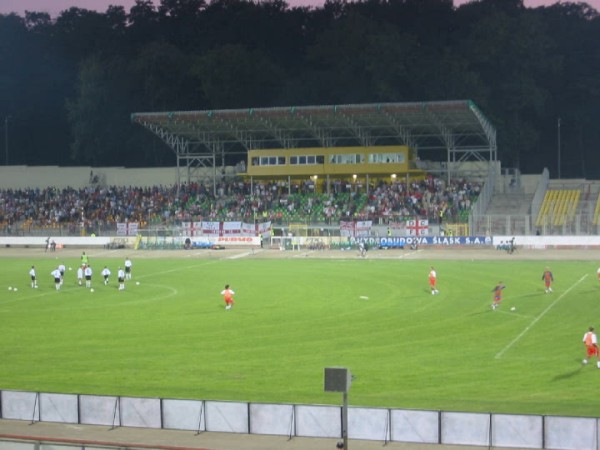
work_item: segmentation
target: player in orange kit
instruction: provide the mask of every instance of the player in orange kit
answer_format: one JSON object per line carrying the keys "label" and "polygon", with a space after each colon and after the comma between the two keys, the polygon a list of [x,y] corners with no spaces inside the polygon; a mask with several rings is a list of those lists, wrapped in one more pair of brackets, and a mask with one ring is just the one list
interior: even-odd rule
{"label": "player in orange kit", "polygon": [[554,280],[553,275],[549,268],[547,267],[546,267],[544,272],[542,278],[545,284],[545,292],[547,293],[552,292],[551,284]]}
{"label": "player in orange kit", "polygon": [[589,327],[589,330],[584,334],[583,338],[583,342],[586,348],[586,356],[582,362],[584,365],[588,363],[588,359],[594,357],[597,362],[597,367],[600,369],[599,351],[597,343],[597,338],[593,327]]}
{"label": "player in orange kit", "polygon": [[229,285],[227,284],[224,289],[225,290],[221,291],[221,295],[223,295],[225,303],[226,304],[225,309],[227,310],[231,309],[234,303],[233,296],[235,293],[234,291],[230,289]]}
{"label": "player in orange kit", "polygon": [[432,266],[430,271],[429,274],[429,284],[431,289],[431,293],[432,295],[440,293],[439,292],[436,287],[437,281],[437,274],[433,266]]}

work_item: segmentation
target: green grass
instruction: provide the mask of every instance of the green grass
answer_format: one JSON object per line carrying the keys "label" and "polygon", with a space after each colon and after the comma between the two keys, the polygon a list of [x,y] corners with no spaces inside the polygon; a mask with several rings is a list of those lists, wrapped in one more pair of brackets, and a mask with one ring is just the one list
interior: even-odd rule
{"label": "green grass", "polygon": [[[136,259],[134,254],[134,279],[141,284],[128,283],[126,291],[117,291],[115,273],[121,260],[93,259],[95,293],[75,285],[76,260],[63,261],[74,269],[68,272],[62,292],[55,292],[51,275],[55,260],[1,259],[0,286],[0,388],[34,391],[263,402],[340,404],[340,394],[323,392],[323,368],[335,366],[348,367],[356,377],[349,392],[350,405],[493,412],[600,416],[600,405],[590,391],[600,376],[594,365],[582,366],[584,331],[600,317],[599,291],[595,262],[560,261],[551,263],[555,277],[554,294],[544,294],[541,276],[545,263],[526,261],[453,261],[268,259]],[[501,279],[507,286],[501,310],[491,312],[492,287]],[[226,282],[236,291],[236,306],[225,312],[220,292]],[[440,295],[430,295],[426,277],[433,263],[438,271]],[[99,271],[106,264],[114,271],[111,286],[101,286]],[[36,264],[40,288],[29,288],[28,270],[32,263]],[[18,286],[18,292],[8,291],[8,286]]]}

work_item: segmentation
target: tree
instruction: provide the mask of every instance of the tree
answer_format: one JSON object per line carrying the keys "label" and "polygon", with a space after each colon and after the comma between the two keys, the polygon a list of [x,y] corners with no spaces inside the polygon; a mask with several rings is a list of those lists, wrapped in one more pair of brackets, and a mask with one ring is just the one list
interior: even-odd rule
{"label": "tree", "polygon": [[159,38],[158,34],[160,29],[159,22],[159,15],[151,0],[136,0],[130,11],[128,18],[129,22],[129,26],[126,31],[127,40],[132,46],[140,45],[144,45]]}
{"label": "tree", "polygon": [[260,50],[252,50],[240,45],[223,45],[207,52],[197,59],[193,70],[199,81],[210,108],[236,108],[272,105],[274,99],[278,97],[285,78],[284,71]]}
{"label": "tree", "polygon": [[[548,105],[549,93],[543,83],[544,78],[551,76],[558,70],[555,59],[553,43],[549,36],[549,32],[545,24],[538,16],[520,8],[508,12],[501,11],[491,15],[485,15],[473,25],[461,44],[462,49],[469,57],[469,62],[472,70],[479,74],[484,83],[490,87],[488,96],[482,108],[492,111],[491,118],[498,128],[499,154],[505,164],[523,169],[531,169],[537,158],[532,155],[540,138],[538,124],[544,120],[544,115]],[[497,2],[487,0],[492,6],[497,7]],[[529,165],[523,166],[523,161],[528,161]],[[518,8],[520,2],[514,2]]]}
{"label": "tree", "polygon": [[[477,0],[454,8],[451,0],[326,0],[322,7],[291,7],[283,0],[161,0],[157,7],[151,0],[137,0],[128,13],[121,7],[109,6],[104,14],[74,7],[62,12],[54,23],[46,13],[28,12],[24,19],[14,15],[0,17],[0,117],[11,115],[11,139],[18,147],[19,163],[160,164],[173,161],[172,152],[150,134],[128,120],[131,112],[234,108],[337,103],[473,99],[497,128],[499,156],[504,164],[519,167],[524,171],[538,171],[555,161],[557,118],[563,118],[563,142],[577,162],[564,168],[573,175],[598,167],[595,153],[585,149],[600,147],[600,128],[595,125],[600,112],[600,18],[597,11],[583,3],[560,3],[547,7],[525,8],[523,0]],[[62,151],[72,141],[72,153]]]}
{"label": "tree", "polygon": [[[568,177],[600,176],[599,164],[591,164],[595,153],[589,151],[598,145],[593,142],[599,142],[600,132],[597,126],[597,118],[600,114],[600,49],[597,44],[600,39],[600,15],[586,4],[560,3],[547,8],[540,8],[539,14],[553,31],[552,36],[556,50],[554,59],[561,69],[557,72],[546,76],[543,81],[551,93],[545,123],[541,124],[544,134],[537,150],[541,153],[550,148],[557,149],[557,122],[560,117],[562,123],[560,136],[563,153],[570,158],[563,158],[561,174]],[[556,168],[553,157],[550,167]]]}

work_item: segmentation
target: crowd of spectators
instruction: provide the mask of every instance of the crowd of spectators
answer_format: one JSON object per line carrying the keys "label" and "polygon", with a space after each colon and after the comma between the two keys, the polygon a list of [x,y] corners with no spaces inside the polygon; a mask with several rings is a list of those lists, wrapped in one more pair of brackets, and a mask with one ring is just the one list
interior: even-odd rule
{"label": "crowd of spectators", "polygon": [[446,181],[437,177],[429,176],[422,180],[390,183],[380,182],[369,187],[343,182],[332,183],[328,194],[326,189],[309,181],[288,186],[286,182],[253,182],[237,179],[223,179],[214,186],[211,182],[169,186],[139,187],[91,186],[81,189],[63,188],[0,190],[0,233],[15,234],[39,230],[58,228],[71,235],[115,229],[117,222],[138,222],[141,228],[151,225],[167,226],[189,221],[268,221],[283,223],[293,221],[335,223],[340,220],[372,220],[385,223],[413,218],[427,218],[433,223],[461,221],[470,209],[472,203],[479,193],[480,185],[463,180]]}

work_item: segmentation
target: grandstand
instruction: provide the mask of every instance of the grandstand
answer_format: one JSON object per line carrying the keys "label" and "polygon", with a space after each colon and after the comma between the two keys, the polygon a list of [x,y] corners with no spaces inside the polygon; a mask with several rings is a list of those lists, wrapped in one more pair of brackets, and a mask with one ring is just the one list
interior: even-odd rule
{"label": "grandstand", "polygon": [[135,222],[158,237],[182,222],[217,221],[271,222],[277,227],[288,227],[292,222],[334,233],[340,221],[370,220],[377,225],[398,229],[398,223],[416,219],[429,221],[429,234],[477,235],[596,234],[600,224],[600,184],[584,180],[550,180],[547,170],[540,175],[527,175],[501,168],[496,158],[495,130],[471,101],[372,104],[133,114],[131,119],[164,139],[177,155],[177,168],[154,169],[94,168],[60,168],[0,167],[0,233],[7,235],[111,235],[119,222]]}
{"label": "grandstand", "polygon": [[541,175],[525,175],[519,174],[501,175],[497,174],[486,181],[486,185],[493,185],[493,192],[486,201],[476,205],[481,211],[473,211],[471,223],[475,234],[498,235],[589,235],[598,234],[600,221],[600,208],[599,204],[600,182],[582,179],[558,180],[551,180],[546,168]]}
{"label": "grandstand", "polygon": [[[399,220],[426,218],[431,222],[466,223],[471,206],[479,194],[478,188],[471,190],[471,177],[481,180],[496,161],[495,130],[471,100],[445,102],[344,105],[132,114],[132,120],[160,136],[177,154],[177,169],[172,183],[134,185],[137,176],[116,179],[112,169],[81,168],[70,172],[78,180],[73,184],[64,184],[67,177],[56,175],[56,185],[44,173],[41,177],[26,176],[40,185],[20,188],[23,178],[15,179],[10,170],[2,178],[0,229],[6,234],[51,234],[66,235],[107,234],[119,222],[139,222],[143,227],[172,226],[182,221],[217,220],[273,221],[281,223],[298,222],[331,225],[340,220],[371,220],[382,224]],[[22,167],[21,173],[34,172]],[[170,177],[155,177],[160,181]]]}
{"label": "grandstand", "polygon": [[339,220],[369,220],[382,224],[418,218],[437,223],[443,210],[445,222],[459,222],[468,215],[470,206],[477,198],[480,186],[476,183],[452,181],[447,183],[439,177],[429,176],[424,179],[410,182],[380,183],[372,186],[371,192],[359,191],[352,185],[335,187],[333,192],[315,192],[315,186],[307,184],[296,186],[288,194],[288,188],[276,182],[251,184],[236,178],[219,181],[216,196],[209,186],[197,183],[188,184],[179,189],[175,186],[131,187],[116,186],[58,189],[50,187],[39,189],[0,190],[0,202],[3,206],[0,216],[0,228],[6,235],[45,235],[64,236],[107,235],[114,234],[118,223],[137,222],[141,228],[176,227],[183,222],[209,220],[259,222],[269,221],[285,227],[292,222],[337,227]]}
{"label": "grandstand", "polygon": [[[9,171],[15,169],[0,167],[0,234],[21,236],[32,235],[77,236],[95,234],[100,236],[113,235],[118,221],[138,221],[142,229],[149,229],[158,236],[183,221],[218,220],[239,220],[249,222],[271,221],[275,227],[286,227],[291,223],[300,223],[318,230],[324,227],[335,233],[339,220],[372,220],[375,224],[396,229],[397,224],[410,219],[425,219],[430,222],[429,234],[439,234],[442,229],[455,235],[576,235],[597,234],[600,223],[600,183],[586,180],[550,180],[541,175],[521,175],[518,187],[508,187],[504,176],[493,170],[485,181],[451,180],[449,184],[442,176],[428,175],[422,179],[396,179],[371,183],[368,192],[365,186],[356,186],[351,182],[333,184],[330,192],[309,180],[289,185],[282,181],[251,183],[229,168],[227,177],[220,178],[214,195],[208,168],[202,182],[187,184],[179,189],[173,184],[151,186],[152,181],[158,179],[152,171],[148,181],[140,179],[141,187],[113,186],[116,181],[111,168],[102,169],[108,186],[88,184],[78,188],[11,189]],[[56,184],[76,181],[91,170],[84,167],[72,179],[56,170]],[[122,178],[124,169],[115,168],[113,172]],[[173,178],[173,168],[162,170]],[[440,210],[444,210],[443,225],[440,225]],[[33,174],[39,168],[27,168]]]}
{"label": "grandstand", "polygon": [[581,191],[576,189],[550,189],[547,190],[536,221],[536,227],[542,227],[548,225],[555,227],[561,227],[574,219],[580,199]]}
{"label": "grandstand", "polygon": [[600,225],[600,194],[598,194],[597,197],[595,204],[594,210],[592,223],[596,226]]}

